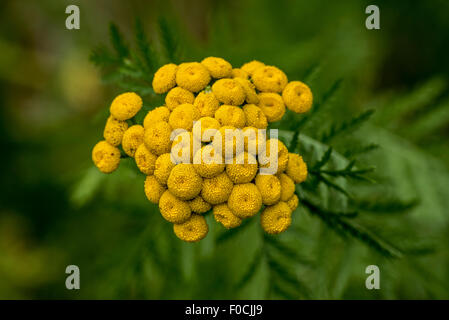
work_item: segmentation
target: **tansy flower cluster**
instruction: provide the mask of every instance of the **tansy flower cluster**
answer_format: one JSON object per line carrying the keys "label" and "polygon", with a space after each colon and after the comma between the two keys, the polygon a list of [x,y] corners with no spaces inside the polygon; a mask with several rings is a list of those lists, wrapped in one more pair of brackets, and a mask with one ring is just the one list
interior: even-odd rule
{"label": "tansy flower cluster", "polygon": [[254,216],[260,212],[260,223],[265,232],[276,235],[290,227],[292,212],[297,208],[299,200],[295,192],[295,185],[307,179],[307,166],[300,155],[289,152],[286,146],[277,138],[267,137],[266,130],[271,122],[280,121],[288,109],[296,113],[305,113],[311,108],[313,99],[311,91],[307,85],[299,81],[288,81],[286,74],[275,66],[270,66],[258,61],[251,61],[235,69],[226,60],[216,57],[207,57],[203,61],[163,65],[154,75],[152,84],[154,92],[165,96],[165,105],[154,108],[146,114],[142,124],[135,124],[135,115],[142,109],[142,100],[136,93],[130,92],[121,94],[113,100],[103,134],[104,139],[96,144],[92,151],[92,160],[101,172],[110,173],[117,169],[122,156],[133,157],[137,167],[146,177],[144,187],[145,194],[149,201],[158,205],[163,218],[172,223],[175,235],[182,240],[189,242],[199,241],[207,235],[209,229],[204,214],[211,211],[216,221],[228,229],[238,227],[243,220]]}

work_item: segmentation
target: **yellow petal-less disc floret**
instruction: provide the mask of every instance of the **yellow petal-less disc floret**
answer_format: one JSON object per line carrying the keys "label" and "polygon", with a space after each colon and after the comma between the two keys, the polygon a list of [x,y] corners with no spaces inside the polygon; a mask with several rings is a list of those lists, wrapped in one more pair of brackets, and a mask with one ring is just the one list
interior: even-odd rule
{"label": "yellow petal-less disc floret", "polygon": [[256,158],[252,155],[247,153],[248,152],[243,152],[233,159],[233,164],[226,164],[226,172],[231,180],[236,184],[243,183],[248,183],[252,181],[256,175],[258,170],[258,166]]}
{"label": "yellow petal-less disc floret", "polygon": [[244,150],[249,153],[255,156],[256,156],[264,151],[266,146],[266,134],[254,127],[245,127],[242,131],[243,138],[244,142]]}
{"label": "yellow petal-less disc floret", "polygon": [[134,125],[130,127],[129,127],[127,131],[124,133],[122,141],[122,146],[125,153],[131,157],[134,157],[136,151],[139,146],[143,143],[144,131],[144,127],[140,125]]}
{"label": "yellow petal-less disc floret", "polygon": [[152,175],[154,171],[155,167],[155,163],[157,158],[157,156],[149,151],[144,144],[141,144],[137,149],[134,156],[136,164],[139,170],[143,173],[147,175]]}
{"label": "yellow petal-less disc floret", "polygon": [[194,124],[193,128],[193,132],[194,138],[198,140],[199,141],[206,142],[210,142],[215,134],[216,132],[221,126],[218,120],[214,118],[210,117],[202,117]]}
{"label": "yellow petal-less disc floret", "polygon": [[245,71],[240,68],[236,68],[232,69],[232,78],[239,78],[246,79],[246,81],[249,77],[249,74]]}
{"label": "yellow petal-less disc floret", "polygon": [[160,212],[164,219],[172,223],[182,223],[186,221],[190,218],[191,214],[191,210],[189,205],[187,201],[181,200],[175,196],[167,189],[162,195],[159,200],[159,208]]}
{"label": "yellow petal-less disc floret", "polygon": [[174,224],[173,228],[176,236],[180,239],[187,242],[196,242],[201,240],[207,235],[208,231],[208,226],[206,221],[204,217],[199,215],[193,214],[188,220],[183,223],[179,224]]}
{"label": "yellow petal-less disc floret", "polygon": [[208,57],[204,59],[200,63],[206,67],[212,77],[218,79],[222,78],[229,77],[232,75],[232,67],[230,63],[223,59],[218,57]]}
{"label": "yellow petal-less disc floret", "polygon": [[273,175],[266,175],[258,174],[255,179],[255,183],[261,194],[263,204],[268,205],[272,205],[280,201],[281,194],[281,185],[280,181],[277,176]]}
{"label": "yellow petal-less disc floret", "polygon": [[143,121],[143,125],[145,129],[153,123],[160,122],[160,121],[167,122],[169,118],[170,114],[170,110],[165,106],[161,106],[154,109],[148,112]]}
{"label": "yellow petal-less disc floret", "polygon": [[154,170],[154,175],[155,177],[161,184],[166,185],[172,169],[174,168],[176,164],[171,160],[171,156],[170,153],[165,153],[161,155],[156,159]]}
{"label": "yellow petal-less disc floret", "polygon": [[135,116],[140,110],[142,106],[142,100],[140,96],[133,92],[127,92],[119,95],[115,98],[111,104],[110,109],[110,113],[118,120],[127,120]]}
{"label": "yellow petal-less disc floret", "polygon": [[279,179],[281,184],[281,201],[288,201],[293,195],[295,191],[295,184],[293,180],[287,175],[283,173],[279,175]]}
{"label": "yellow petal-less disc floret", "polygon": [[189,91],[180,87],[175,87],[168,92],[165,98],[165,103],[167,107],[170,111],[174,110],[176,107],[182,104],[188,103],[192,104],[193,103],[195,98],[192,92]]}
{"label": "yellow petal-less disc floret", "polygon": [[251,217],[255,215],[261,209],[262,205],[262,198],[260,193],[257,187],[252,183],[247,183],[243,184],[235,184],[227,202],[228,206],[235,215],[243,219]]}
{"label": "yellow petal-less disc floret", "polygon": [[265,66],[265,64],[259,61],[255,60],[252,61],[247,63],[246,63],[243,65],[242,65],[241,69],[250,75],[252,75],[256,69],[260,68]]}
{"label": "yellow petal-less disc floret", "polygon": [[242,87],[245,93],[245,98],[246,102],[252,104],[256,104],[259,102],[259,98],[255,89],[255,87],[249,80],[240,78],[235,78],[234,80],[238,82]]}
{"label": "yellow petal-less disc floret", "polygon": [[244,144],[242,130],[236,128],[232,126],[222,126],[217,132],[214,138],[212,143],[216,151],[221,150],[221,156],[227,159],[232,159],[237,155],[244,151]]}
{"label": "yellow petal-less disc floret", "polygon": [[[260,153],[258,158],[261,167],[266,168],[272,167],[275,165],[275,161],[277,161],[277,171],[272,173],[278,174],[286,170],[289,159],[289,155],[287,147],[278,139],[269,139],[267,142],[266,147],[264,152]],[[275,149],[274,145],[277,144],[277,153],[271,157],[271,148]],[[273,147],[270,146],[273,142]]]}
{"label": "yellow petal-less disc floret", "polygon": [[188,131],[191,131],[193,127],[193,122],[199,120],[200,116],[199,110],[192,104],[186,104],[182,104],[175,108],[171,113],[169,117],[169,123],[172,129],[184,129]]}
{"label": "yellow petal-less disc floret", "polygon": [[203,180],[203,187],[201,193],[202,198],[213,205],[223,203],[227,201],[231,192],[233,188],[233,184],[232,182],[225,172],[224,172],[219,175],[215,177],[207,179],[207,178]]}
{"label": "yellow petal-less disc floret", "polygon": [[272,206],[269,206],[264,209],[261,214],[261,225],[263,229],[266,233],[273,234],[278,234],[286,230],[291,224],[291,210],[287,203],[281,201],[276,204]]}
{"label": "yellow petal-less disc floret", "polygon": [[105,141],[99,141],[94,147],[92,151],[92,159],[95,165],[101,172],[106,173],[110,173],[114,171],[118,168],[120,161],[120,150],[112,145]]}
{"label": "yellow petal-less disc floret", "polygon": [[224,78],[226,79],[221,79],[216,81],[212,86],[212,91],[215,95],[218,100],[223,103],[229,105],[233,105],[238,106],[242,104],[245,100],[246,95],[244,90],[242,86],[234,79]]}
{"label": "yellow petal-less disc floret", "polygon": [[166,189],[163,185],[158,182],[156,178],[152,175],[148,176],[147,176],[145,181],[144,188],[145,194],[148,200],[154,204],[158,204],[161,196],[166,190]]}
{"label": "yellow petal-less disc floret", "polygon": [[160,121],[150,125],[145,129],[144,138],[144,143],[148,150],[157,155],[161,155],[161,154],[170,152],[171,146],[171,142],[170,138],[172,130],[171,126],[166,122]]}
{"label": "yellow petal-less disc floret", "polygon": [[258,105],[261,109],[267,118],[268,122],[273,122],[281,120],[285,112],[285,106],[281,96],[276,93],[261,93],[257,96],[259,96],[259,103]]}
{"label": "yellow petal-less disc floret", "polygon": [[114,146],[118,146],[121,144],[124,132],[128,129],[128,125],[126,121],[117,120],[112,116],[110,116],[107,120],[104,130],[104,131],[103,135],[105,140],[110,144]]}
{"label": "yellow petal-less disc floret", "polygon": [[155,93],[160,94],[168,92],[172,88],[176,86],[176,79],[177,65],[171,63],[163,66],[158,69],[154,75],[152,83],[153,89]]}
{"label": "yellow petal-less disc floret", "polygon": [[177,165],[172,169],[169,177],[167,182],[167,186],[170,192],[174,195],[182,200],[189,200],[194,198],[201,192],[203,179],[201,177],[195,170],[192,164],[181,163]]}
{"label": "yellow petal-less disc floret", "polygon": [[299,81],[292,81],[287,84],[282,93],[282,97],[287,108],[292,111],[298,113],[304,113],[310,110],[312,106],[313,100],[313,96],[311,91],[309,87],[305,84]]}
{"label": "yellow petal-less disc floret", "polygon": [[211,204],[210,204],[204,200],[201,196],[198,196],[188,202],[193,213],[194,212],[200,214],[204,213],[208,211],[212,208]]}
{"label": "yellow petal-less disc floret", "polygon": [[226,228],[228,229],[237,227],[241,225],[242,221],[242,219],[233,214],[226,203],[222,204],[216,205],[213,208],[213,212],[215,220],[220,223]]}
{"label": "yellow petal-less disc floret", "polygon": [[214,147],[211,145],[206,145],[196,152],[193,161],[193,165],[195,169],[199,175],[205,178],[211,178],[216,176],[223,172],[224,168],[225,168],[225,164],[220,153],[215,151]]}
{"label": "yellow petal-less disc floret", "polygon": [[276,67],[272,66],[261,67],[256,69],[252,75],[252,80],[255,86],[259,91],[264,92],[272,92],[281,93],[285,86],[287,85],[288,81],[287,77],[284,72]]}
{"label": "yellow petal-less disc floret", "polygon": [[294,210],[295,211],[299,204],[299,199],[297,195],[295,193],[291,198],[287,200],[287,204],[293,213]]}
{"label": "yellow petal-less disc floret", "polygon": [[295,183],[301,183],[305,181],[307,177],[308,172],[307,170],[307,166],[302,157],[297,154],[293,153],[289,153],[288,156],[288,162],[286,170],[287,175],[291,178],[292,178]]}
{"label": "yellow petal-less disc floret", "polygon": [[265,115],[261,108],[254,104],[247,104],[243,106],[243,110],[245,114],[246,120],[246,125],[250,127],[254,127],[258,129],[266,129],[268,125],[267,117]]}
{"label": "yellow petal-less disc floret", "polygon": [[222,126],[232,126],[238,128],[242,128],[245,126],[246,120],[245,114],[242,108],[236,106],[230,105],[221,105],[215,113],[215,119],[219,121]]}
{"label": "yellow petal-less disc floret", "polygon": [[183,88],[191,92],[198,92],[204,89],[209,83],[211,79],[209,72],[205,66],[200,63],[196,62],[191,62],[187,63],[183,63],[179,65],[176,75],[176,82],[178,86]]}
{"label": "yellow petal-less disc floret", "polygon": [[216,111],[219,107],[219,102],[217,98],[215,96],[213,92],[211,92],[201,91],[196,97],[194,101],[194,106],[198,108],[202,117],[214,117]]}

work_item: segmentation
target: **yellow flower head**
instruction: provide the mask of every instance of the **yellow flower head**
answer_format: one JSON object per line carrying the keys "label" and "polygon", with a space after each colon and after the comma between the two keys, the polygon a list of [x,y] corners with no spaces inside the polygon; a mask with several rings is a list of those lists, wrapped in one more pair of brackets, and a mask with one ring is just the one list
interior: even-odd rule
{"label": "yellow flower head", "polygon": [[99,141],[94,147],[92,151],[92,159],[95,165],[101,172],[106,173],[110,173],[114,171],[118,168],[120,160],[120,150],[112,145],[105,141]]}
{"label": "yellow flower head", "polygon": [[174,137],[171,151],[172,161],[178,163],[191,163],[194,155],[196,151],[200,149],[202,143],[195,141],[193,137],[193,133],[188,131],[183,131],[178,134]]}
{"label": "yellow flower head", "polygon": [[204,200],[201,196],[198,196],[188,202],[193,213],[194,212],[200,214],[204,213],[208,211],[212,208],[211,204],[210,204]]}
{"label": "yellow flower head", "polygon": [[272,206],[269,206],[264,209],[261,214],[261,225],[264,231],[270,234],[278,234],[286,230],[290,226],[291,222],[291,210],[287,203],[281,201],[276,204]]}
{"label": "yellow flower head", "polygon": [[256,92],[255,87],[249,80],[240,78],[235,78],[234,80],[238,82],[242,87],[245,93],[245,98],[246,102],[252,104],[256,104],[259,102],[259,98]]}
{"label": "yellow flower head", "polygon": [[128,129],[128,125],[126,121],[117,120],[112,116],[110,116],[107,120],[104,130],[104,131],[103,135],[105,140],[110,144],[114,146],[117,146],[121,144],[124,132]]}
{"label": "yellow flower head", "polygon": [[137,149],[134,156],[136,164],[139,170],[143,173],[147,175],[152,175],[154,171],[155,167],[155,163],[157,158],[157,156],[152,153],[148,150],[144,144],[141,144]]}
{"label": "yellow flower head", "polygon": [[171,126],[167,122],[159,121],[160,122],[153,123],[146,128],[145,127],[144,139],[144,143],[148,150],[157,155],[161,155],[161,154],[170,152],[171,146],[171,142],[170,138],[172,130]]}
{"label": "yellow flower head", "polygon": [[202,60],[201,64],[205,66],[209,72],[212,77],[217,79],[221,78],[230,77],[232,74],[232,67],[230,63],[223,59],[218,57],[209,57]]}
{"label": "yellow flower head", "polygon": [[258,170],[258,166],[256,158],[252,155],[247,153],[248,152],[243,152],[233,159],[232,164],[226,164],[226,172],[231,180],[236,184],[243,183],[248,183],[252,181],[256,175]]}
{"label": "yellow flower head", "polygon": [[176,164],[171,160],[171,156],[170,153],[164,153],[157,158],[155,164],[154,175],[155,177],[161,184],[166,185],[167,181],[172,169],[174,168]]}
{"label": "yellow flower head", "polygon": [[313,96],[311,91],[309,87],[305,84],[299,81],[292,81],[287,84],[282,93],[283,100],[288,109],[294,112],[299,113],[304,113],[310,110],[312,106],[313,100]]}
{"label": "yellow flower head", "polygon": [[246,95],[244,90],[240,84],[234,79],[224,78],[226,79],[221,79],[216,81],[212,86],[212,90],[216,97],[219,101],[225,104],[238,106],[242,104],[245,100]]}
{"label": "yellow flower head", "polygon": [[297,154],[293,153],[289,153],[288,156],[288,162],[286,170],[287,175],[291,178],[292,178],[295,183],[301,183],[305,181],[307,177],[308,172],[307,170],[307,166],[302,157]]}
{"label": "yellow flower head", "polygon": [[227,201],[234,185],[225,172],[224,172],[219,175],[215,177],[207,179],[208,178],[204,179],[203,184],[203,188],[201,192],[201,196],[202,196],[204,200],[213,205],[223,203]]}
{"label": "yellow flower head", "polygon": [[232,126],[238,128],[242,128],[245,126],[246,120],[245,114],[243,110],[239,107],[230,105],[221,105],[215,113],[215,119],[217,119],[222,126]]}
{"label": "yellow flower head", "polygon": [[201,91],[196,97],[194,101],[194,106],[198,108],[202,117],[214,117],[215,113],[215,112],[219,107],[219,102],[217,98],[215,96],[213,92],[211,92]]}
{"label": "yellow flower head", "polygon": [[194,198],[201,192],[202,186],[203,181],[201,177],[195,170],[192,164],[181,163],[177,165],[172,169],[169,177],[167,182],[167,186],[170,192],[174,195],[182,200],[189,200]]}
{"label": "yellow flower head", "polygon": [[122,146],[125,153],[131,157],[134,157],[135,153],[137,149],[143,142],[144,133],[144,129],[143,126],[139,125],[134,125],[130,127],[129,127],[127,131],[124,133],[122,141]]}
{"label": "yellow flower head", "polygon": [[295,193],[291,198],[287,200],[287,204],[293,213],[294,210],[295,211],[299,204],[299,200],[297,195]]}
{"label": "yellow flower head", "polygon": [[[266,146],[265,151],[259,154],[259,162],[261,167],[266,168],[273,168],[275,165],[275,161],[277,161],[277,171],[272,173],[278,174],[286,170],[289,158],[288,148],[278,139],[268,139]],[[271,148],[275,149],[274,146],[277,142],[277,153],[271,156]],[[273,143],[273,146],[270,145]]]}
{"label": "yellow flower head", "polygon": [[178,224],[174,224],[173,228],[176,236],[180,239],[187,242],[196,242],[202,240],[207,235],[208,231],[208,226],[206,221],[204,217],[199,215],[193,214],[188,220],[183,223]]}
{"label": "yellow flower head", "polygon": [[235,215],[241,218],[248,218],[254,216],[261,209],[262,205],[262,198],[260,193],[257,187],[252,183],[246,183],[244,184],[236,184],[233,188],[228,200],[228,206]]}
{"label": "yellow flower head", "polygon": [[148,175],[150,176],[147,176],[145,181],[144,188],[145,194],[148,200],[153,203],[156,204],[158,203],[160,198],[162,195],[166,190],[166,189],[163,185],[158,182],[156,178],[152,175]]}
{"label": "yellow flower head", "polygon": [[160,94],[168,92],[172,88],[176,86],[176,78],[175,80],[177,69],[177,65],[171,63],[163,66],[158,69],[154,75],[152,83],[153,89],[155,93]]}
{"label": "yellow flower head", "polygon": [[215,135],[212,143],[216,151],[221,150],[221,154],[224,158],[229,159],[234,157],[244,151],[244,144],[242,130],[236,128],[232,126],[224,126],[219,129]]}
{"label": "yellow flower head", "polygon": [[192,92],[189,91],[180,87],[175,87],[168,92],[165,98],[165,103],[169,110],[171,111],[175,109],[179,105],[187,103],[191,104],[193,103],[195,98]]}
{"label": "yellow flower head", "polygon": [[261,67],[256,69],[252,75],[252,80],[255,86],[259,91],[264,92],[272,92],[281,93],[284,88],[287,84],[288,80],[284,72],[276,67],[272,66]]}
{"label": "yellow flower head", "polygon": [[283,173],[279,175],[279,179],[281,184],[281,201],[288,201],[293,195],[295,191],[295,184],[293,180],[287,175]]}
{"label": "yellow flower head", "polygon": [[168,122],[168,120],[170,115],[170,111],[166,106],[162,106],[154,109],[148,112],[143,121],[143,125],[145,129],[153,123],[160,122],[158,121]]}
{"label": "yellow flower head", "polygon": [[189,104],[185,103],[187,104],[182,104],[175,108],[171,113],[169,117],[169,122],[170,126],[174,129],[184,129],[188,131],[191,131],[193,127],[193,121],[197,121],[200,117],[200,112],[193,104]]}
{"label": "yellow flower head", "polygon": [[252,61],[247,63],[245,63],[241,68],[241,69],[250,75],[252,75],[256,69],[260,68],[265,66],[265,64],[259,61],[255,60]]}
{"label": "yellow flower head", "polygon": [[215,205],[213,208],[213,212],[215,220],[220,223],[226,228],[228,229],[237,227],[241,225],[242,221],[242,219],[233,214],[226,203],[222,203],[224,204]]}
{"label": "yellow flower head", "polygon": [[232,78],[239,78],[246,79],[246,81],[249,77],[249,74],[245,71],[239,68],[236,68],[232,69]]}
{"label": "yellow flower head", "polygon": [[255,179],[255,183],[260,192],[262,197],[262,201],[264,205],[272,205],[280,201],[281,193],[281,183],[279,179],[274,175],[264,175],[258,174]]}
{"label": "yellow flower head", "polygon": [[127,120],[135,116],[140,110],[142,106],[142,100],[140,96],[133,92],[129,92],[118,95],[113,101],[110,107],[110,113],[118,120]]}
{"label": "yellow flower head", "polygon": [[218,129],[220,128],[220,124],[218,120],[214,118],[210,117],[202,117],[197,121],[193,127],[193,132],[194,138],[198,140],[199,141],[206,142],[210,142]]}
{"label": "yellow flower head", "polygon": [[259,96],[259,103],[258,105],[261,109],[267,118],[268,122],[273,122],[281,120],[285,112],[285,106],[281,96],[276,93],[261,93],[257,96]]}
{"label": "yellow flower head", "polygon": [[167,189],[162,195],[159,200],[159,208],[160,212],[164,219],[170,222],[175,223],[182,223],[186,221],[190,218],[191,214],[191,210],[189,205],[187,201],[181,200],[175,196]]}
{"label": "yellow flower head", "polygon": [[248,104],[244,105],[243,110],[245,114],[246,121],[246,125],[249,127],[254,127],[260,129],[266,129],[268,125],[267,117],[265,115],[261,108],[260,108],[254,104]]}
{"label": "yellow flower head", "polygon": [[196,62],[192,62],[188,63],[183,63],[179,65],[176,75],[176,82],[178,86],[190,91],[191,92],[198,92],[205,88],[209,83],[211,79],[209,72],[205,66],[200,63]]}
{"label": "yellow flower head", "polygon": [[252,127],[247,127],[243,128],[242,133],[244,141],[244,150],[249,153],[255,156],[256,156],[264,151],[266,146],[266,134],[263,132],[259,132],[258,128]]}
{"label": "yellow flower head", "polygon": [[216,152],[212,145],[206,145],[196,152],[193,161],[195,169],[199,175],[205,178],[211,178],[216,176],[223,172],[225,167],[225,164],[220,153]]}

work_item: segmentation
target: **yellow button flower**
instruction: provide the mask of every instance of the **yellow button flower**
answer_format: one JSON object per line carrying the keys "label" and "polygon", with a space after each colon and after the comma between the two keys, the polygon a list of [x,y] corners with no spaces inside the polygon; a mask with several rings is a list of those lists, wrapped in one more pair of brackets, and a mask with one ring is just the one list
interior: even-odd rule
{"label": "yellow button flower", "polygon": [[220,153],[217,153],[212,145],[206,145],[196,152],[193,161],[195,169],[199,175],[205,178],[211,178],[216,176],[223,172],[225,167],[225,164]]}
{"label": "yellow button flower", "polygon": [[228,206],[235,215],[243,219],[251,217],[255,215],[261,209],[262,205],[262,198],[260,193],[257,187],[252,183],[246,183],[244,184],[236,184],[233,188],[228,200]]}
{"label": "yellow button flower", "polygon": [[157,155],[161,155],[161,154],[170,152],[171,146],[171,142],[170,138],[172,130],[171,126],[165,122],[162,121],[151,124],[145,129],[144,138],[144,143],[148,150]]}
{"label": "yellow button flower", "polygon": [[174,168],[176,164],[171,160],[171,156],[170,153],[164,153],[157,158],[155,164],[154,175],[155,177],[161,184],[166,185],[167,181],[172,169]]}
{"label": "yellow button flower", "polygon": [[249,153],[255,156],[256,156],[260,153],[264,152],[266,145],[266,133],[258,130],[257,128],[253,127],[245,127],[242,131],[243,138],[244,142],[244,150]]}
{"label": "yellow button flower", "polygon": [[232,78],[238,78],[247,79],[249,78],[249,74],[245,71],[239,68],[235,68],[233,69],[232,70]]}
{"label": "yellow button flower", "polygon": [[281,93],[285,86],[287,85],[288,81],[287,77],[284,72],[276,67],[272,66],[264,66],[266,67],[257,68],[252,75],[252,80],[255,86],[259,91],[264,92],[272,92]]}
{"label": "yellow button flower", "polygon": [[153,123],[160,122],[160,121],[167,122],[169,118],[170,114],[170,110],[166,107],[165,106],[161,106],[154,109],[148,112],[144,119],[143,124],[144,128],[146,128]]}
{"label": "yellow button flower", "polygon": [[227,201],[231,192],[233,188],[233,184],[232,182],[225,172],[215,177],[208,179],[204,179],[201,194],[204,200],[213,205],[223,203]]}
{"label": "yellow button flower", "polygon": [[287,203],[281,201],[276,204],[272,206],[269,206],[264,209],[261,214],[261,225],[263,229],[266,233],[273,234],[278,234],[285,231],[291,224],[291,210]]}
{"label": "yellow button flower", "polygon": [[221,154],[224,158],[228,159],[232,159],[237,155],[244,151],[244,142],[243,137],[242,130],[236,128],[231,126],[224,126],[219,129],[215,135],[212,143],[216,151],[221,150]]}
{"label": "yellow button flower", "polygon": [[210,142],[218,129],[221,127],[219,122],[217,119],[210,117],[202,117],[194,124],[193,128],[193,132],[194,138],[198,140],[199,141],[206,142]]}
{"label": "yellow button flower", "polygon": [[223,59],[218,57],[208,57],[204,59],[200,63],[206,67],[212,77],[217,79],[221,78],[230,77],[232,74],[232,67],[230,63]]}
{"label": "yellow button flower", "polygon": [[212,86],[212,91],[215,95],[218,100],[223,103],[229,105],[233,105],[238,106],[242,104],[245,100],[246,95],[244,90],[240,84],[234,79],[224,78],[226,79],[221,79],[216,81]]}
{"label": "yellow button flower", "polygon": [[215,113],[215,119],[219,121],[222,126],[232,126],[238,128],[242,128],[245,126],[246,120],[245,114],[243,110],[239,107],[230,105],[221,105]]}
{"label": "yellow button flower", "polygon": [[188,202],[193,213],[194,212],[200,214],[205,213],[211,209],[212,208],[211,204],[210,204],[204,200],[201,196],[198,196]]}
{"label": "yellow button flower", "polygon": [[171,111],[175,109],[179,105],[187,103],[191,104],[193,103],[195,98],[192,92],[189,91],[185,89],[179,87],[175,87],[168,92],[165,98],[165,103],[169,110]]}
{"label": "yellow button flower", "polygon": [[310,110],[312,106],[313,102],[313,96],[311,91],[309,87],[305,84],[299,81],[293,81],[289,83],[284,89],[282,93],[282,97],[287,108],[294,112],[299,113],[304,113]]}
{"label": "yellow button flower", "polygon": [[257,106],[254,104],[248,104],[244,105],[243,110],[245,114],[246,121],[246,125],[249,127],[254,127],[260,129],[266,129],[268,125],[267,117],[265,115],[261,108]]}
{"label": "yellow button flower", "polygon": [[176,83],[176,79],[175,79],[178,66],[172,63],[171,63],[163,66],[158,69],[154,75],[152,83],[153,89],[155,93],[160,94],[168,92],[171,88],[175,87]]}
{"label": "yellow button flower", "polygon": [[114,146],[118,146],[121,144],[124,132],[128,129],[128,125],[126,121],[117,120],[112,116],[110,116],[107,120],[104,130],[104,131],[103,135],[105,140],[110,144]]}
{"label": "yellow button flower", "polygon": [[255,89],[255,87],[249,80],[240,78],[235,78],[234,80],[239,83],[242,87],[245,93],[245,98],[246,102],[252,104],[256,104],[259,102],[259,98]]}
{"label": "yellow button flower", "polygon": [[293,213],[294,210],[295,211],[299,204],[299,200],[297,195],[295,193],[291,198],[287,200],[287,204]]}
{"label": "yellow button flower", "polygon": [[147,175],[152,175],[154,171],[155,167],[155,163],[157,158],[157,156],[152,153],[146,148],[144,144],[141,144],[137,149],[134,156],[136,164],[139,170],[143,173]]}
{"label": "yellow button flower", "polygon": [[226,228],[228,229],[237,227],[241,225],[242,221],[242,219],[233,214],[226,203],[222,204],[216,205],[213,208],[213,212],[215,220],[220,223]]}
{"label": "yellow button flower", "polygon": [[172,223],[182,223],[188,220],[191,216],[191,210],[189,205],[187,201],[181,200],[175,196],[168,190],[162,194],[159,200],[159,209],[161,214],[164,219]]}
{"label": "yellow button flower", "polygon": [[94,147],[92,151],[92,159],[95,165],[101,172],[106,173],[110,173],[114,171],[118,168],[120,160],[120,150],[112,145],[105,141],[99,141]]}
{"label": "yellow button flower", "polygon": [[288,162],[286,170],[287,175],[291,178],[292,178],[295,183],[301,183],[305,181],[307,177],[308,172],[307,170],[307,166],[302,157],[297,154],[293,153],[289,153],[288,156]]}
{"label": "yellow button flower", "polygon": [[252,61],[247,63],[245,63],[241,68],[241,69],[250,75],[252,75],[256,69],[260,68],[261,67],[265,67],[265,64],[259,61],[255,60]]}
{"label": "yellow button flower", "polygon": [[233,164],[226,164],[226,172],[231,180],[236,184],[241,183],[248,183],[252,181],[256,175],[258,170],[258,166],[256,158],[252,155],[247,153],[248,152],[243,152],[233,159]]}
{"label": "yellow button flower", "polygon": [[258,174],[255,179],[255,183],[261,194],[263,204],[268,205],[272,205],[280,201],[281,193],[281,184],[279,178],[274,175],[266,175]]}
{"label": "yellow button flower", "polygon": [[135,116],[140,110],[142,106],[142,100],[140,96],[133,92],[129,92],[118,95],[113,101],[110,107],[110,113],[118,120],[127,120]]}
{"label": "yellow button flower", "polygon": [[283,173],[279,175],[279,179],[281,184],[281,201],[288,201],[293,195],[295,191],[295,185],[293,180],[287,175]]}
{"label": "yellow button flower", "polygon": [[169,123],[172,129],[184,129],[188,131],[191,131],[193,127],[193,122],[199,120],[200,116],[199,110],[192,104],[186,104],[182,104],[175,108],[171,113],[169,117]]}
{"label": "yellow button flower", "polygon": [[259,96],[259,103],[258,105],[261,109],[267,118],[268,122],[273,122],[281,120],[285,112],[285,106],[281,96],[276,93],[261,93],[257,96]]}
{"label": "yellow button flower", "polygon": [[150,175],[146,177],[146,178],[144,186],[145,195],[149,201],[155,204],[158,204],[161,196],[166,190],[166,189],[163,185],[158,182],[156,178],[152,175]]}
{"label": "yellow button flower", "polygon": [[[274,174],[274,173],[278,174],[286,170],[289,159],[289,155],[287,147],[278,139],[269,139],[267,142],[266,147],[264,152],[259,153],[259,162],[261,167],[264,168],[275,169],[277,164],[277,170],[274,172],[269,172]],[[275,145],[277,142],[277,153],[271,156],[272,148],[275,149]],[[271,145],[273,142],[273,148]]]}
{"label": "yellow button flower", "polygon": [[197,62],[191,62],[189,63],[183,63],[179,65],[176,75],[176,82],[178,86],[192,92],[198,92],[205,88],[209,83],[211,79],[210,75],[206,67],[201,64]]}
{"label": "yellow button flower", "polygon": [[193,214],[186,222],[179,224],[174,224],[173,228],[176,236],[180,239],[187,242],[196,242],[202,240],[207,235],[208,231],[208,226],[206,221],[204,217],[199,215]]}
{"label": "yellow button flower", "polygon": [[182,200],[189,200],[194,198],[201,192],[202,186],[203,181],[201,177],[195,170],[192,164],[187,164],[183,163],[177,165],[172,169],[169,177],[167,182],[167,186],[170,192],[174,195]]}
{"label": "yellow button flower", "polygon": [[215,96],[213,92],[211,92],[201,91],[196,97],[194,101],[194,106],[198,108],[202,117],[214,117],[216,111],[219,107],[219,102],[217,98]]}
{"label": "yellow button flower", "polygon": [[143,142],[144,133],[144,129],[143,126],[139,125],[134,125],[130,127],[129,127],[127,131],[124,133],[122,141],[122,146],[125,153],[131,157],[134,157],[135,153],[137,149]]}

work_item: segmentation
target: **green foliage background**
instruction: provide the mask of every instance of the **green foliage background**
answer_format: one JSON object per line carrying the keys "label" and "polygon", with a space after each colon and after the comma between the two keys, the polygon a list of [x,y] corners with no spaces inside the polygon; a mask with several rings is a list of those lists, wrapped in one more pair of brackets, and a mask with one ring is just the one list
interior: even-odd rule
{"label": "green foliage background", "polygon": [[[0,192],[0,298],[227,299],[449,299],[448,213],[449,155],[447,144],[449,123],[448,67],[449,7],[445,1],[380,1],[381,31],[364,28],[366,1],[246,1],[133,1],[129,2],[109,1],[9,1],[1,11],[0,52],[0,141],[2,146]],[[282,68],[290,78],[308,82],[315,96],[314,110],[304,117],[289,113],[279,125],[281,139],[304,156],[312,172],[308,181],[296,190],[302,199],[289,230],[277,238],[262,234],[257,216],[233,231],[226,231],[208,215],[209,237],[197,244],[182,243],[173,234],[171,225],[163,221],[156,207],[146,200],[143,190],[144,179],[130,159],[124,159],[115,174],[103,175],[91,165],[90,148],[100,139],[112,97],[125,90],[135,90],[144,97],[144,112],[161,104],[164,98],[155,96],[150,87],[153,72],[166,61],[197,61],[209,55],[222,56],[236,67],[254,58]],[[68,32],[64,27],[66,5],[78,4],[81,11],[81,30]],[[73,263],[81,268],[81,291],[65,290],[65,267]],[[381,290],[365,289],[365,268],[374,263],[381,269]]]}

